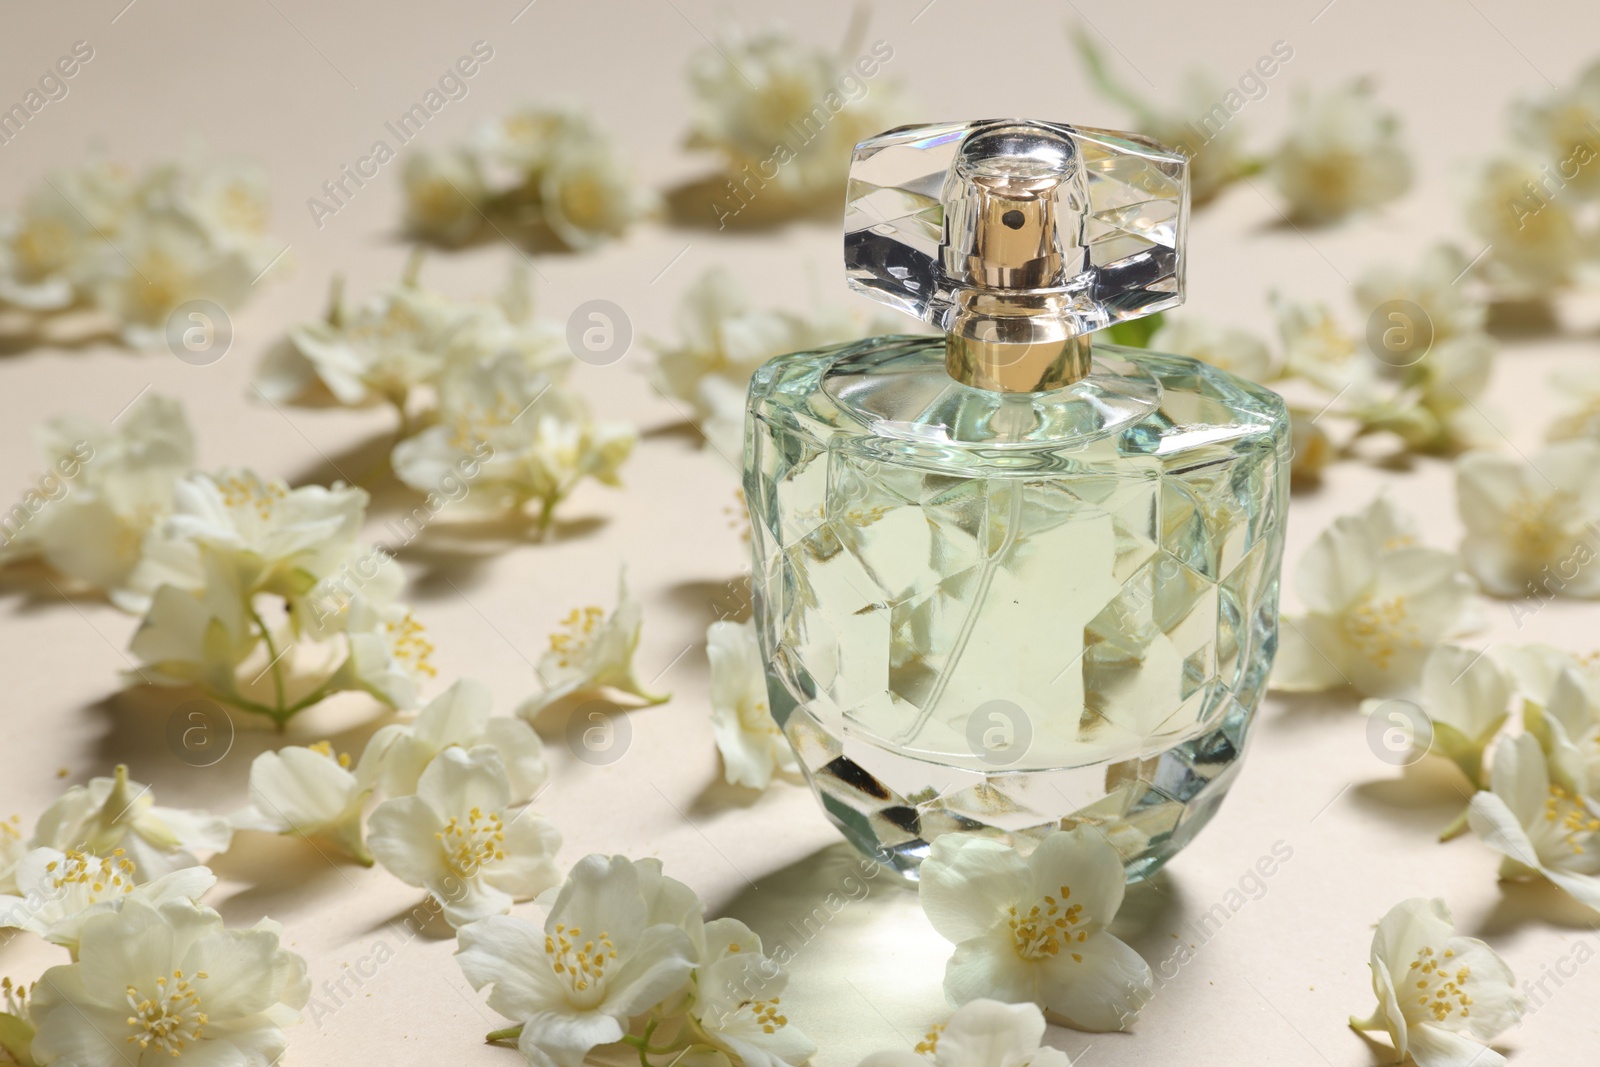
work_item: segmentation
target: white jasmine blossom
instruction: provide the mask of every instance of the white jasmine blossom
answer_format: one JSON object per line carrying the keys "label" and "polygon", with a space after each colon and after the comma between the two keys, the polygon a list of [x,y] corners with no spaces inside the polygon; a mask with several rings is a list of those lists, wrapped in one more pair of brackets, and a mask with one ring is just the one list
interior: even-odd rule
{"label": "white jasmine blossom", "polygon": [[775,773],[798,774],[798,759],[769,711],[765,667],[753,621],[738,622],[720,621],[711,624],[707,631],[707,653],[711,666],[712,724],[717,746],[722,758],[727,782],[764,790]]}
{"label": "white jasmine blossom", "polygon": [[132,861],[119,848],[104,858],[74,850],[65,852],[49,847],[31,850],[17,867],[17,892],[13,895],[0,895],[0,925],[23,929],[76,954],[83,924],[92,916],[117,909],[135,899],[156,907],[172,899],[196,902],[216,883],[216,877],[206,866],[185,867],[141,883]]}
{"label": "white jasmine blossom", "polygon": [[[1431,744],[1429,751],[1453,762],[1476,788],[1484,788],[1483,767],[1484,753],[1509,717],[1513,685],[1505,670],[1487,654],[1457,645],[1442,644],[1432,649],[1423,665],[1417,699],[1431,726]],[[1370,699],[1362,703],[1363,712],[1384,715],[1386,700]]]}
{"label": "white jasmine blossom", "polygon": [[29,850],[28,839],[22,830],[20,816],[14,815],[0,820],[0,894],[13,894],[16,890],[16,867]]}
{"label": "white jasmine blossom", "polygon": [[1548,758],[1534,735],[1523,733],[1497,745],[1490,771],[1491,790],[1478,792],[1471,802],[1468,815],[1470,827],[1492,848],[1504,855],[1499,873],[1504,880],[1542,876],[1587,906],[1600,910],[1600,806],[1590,794],[1587,771],[1579,754],[1564,740],[1554,745]]}
{"label": "white jasmine blossom", "polygon": [[1600,442],[1574,441],[1551,445],[1528,462],[1486,451],[1467,453],[1456,462],[1457,507],[1467,532],[1460,551],[1466,566],[1490,594],[1505,597],[1568,595],[1582,597],[1600,596],[1600,569],[1590,566],[1596,553],[1595,523],[1600,520]]}
{"label": "white jasmine blossom", "polygon": [[[195,685],[214,699],[283,722],[336,691],[361,688],[394,707],[414,707],[418,682],[435,674],[429,659],[432,647],[409,609],[394,601],[404,580],[396,562],[385,552],[359,546],[354,539],[364,517],[367,493],[346,486],[289,488],[283,483],[240,470],[186,476],[175,488],[173,513],[145,539],[144,555],[128,583],[127,601],[142,600],[147,613],[131,647],[143,664],[139,677],[162,684]],[[245,665],[258,656],[253,672]]]}
{"label": "white jasmine blossom", "polygon": [[705,412],[697,426],[707,445],[737,467],[742,462],[748,387],[735,384],[724,378],[708,375],[699,385],[699,403],[695,406]]}
{"label": "white jasmine blossom", "polygon": [[1326,431],[1319,423],[1318,412],[1291,404],[1289,408],[1292,453],[1291,476],[1296,482],[1314,484],[1320,480],[1323,470],[1336,456],[1335,447]]}
{"label": "white jasmine blossom", "polygon": [[1356,337],[1348,333],[1326,306],[1290,303],[1274,294],[1272,302],[1283,350],[1283,374],[1303,377],[1327,392],[1354,402],[1370,393],[1376,377],[1376,369],[1369,357],[1360,351]]}
{"label": "white jasmine blossom", "polygon": [[656,208],[655,196],[640,186],[613,144],[594,136],[560,146],[538,181],[544,221],[569,249],[587,249],[620,235]]}
{"label": "white jasmine blossom", "polygon": [[[1262,162],[1247,155],[1244,148],[1244,127],[1229,110],[1229,95],[1239,101],[1234,111],[1243,106],[1243,96],[1203,70],[1193,70],[1184,78],[1181,99],[1171,110],[1160,110],[1135,94],[1111,75],[1105,57],[1090,34],[1080,27],[1071,34],[1093,84],[1103,96],[1131,111],[1137,132],[1174,147],[1189,159],[1190,200],[1196,208],[1210,202],[1228,185],[1261,169]],[[1226,116],[1218,123],[1218,111]]]}
{"label": "white jasmine blossom", "polygon": [[482,746],[468,750],[453,746],[439,753],[421,775],[414,795],[387,800],[374,811],[369,822],[369,847],[378,861],[400,880],[428,891],[437,900],[447,921],[455,928],[509,910],[513,902],[527,900],[560,881],[553,858],[562,840],[552,824],[525,809],[514,810],[505,766],[493,748]]}
{"label": "white jasmine blossom", "polygon": [[145,539],[144,556],[129,579],[130,593],[122,598],[129,607],[140,608],[161,584],[198,591],[206,582],[201,557],[202,546],[214,553],[224,566],[236,573],[244,594],[269,593],[288,598],[301,595],[318,580],[332,573],[350,557],[370,497],[364,490],[337,484],[330,488],[313,485],[291,489],[283,482],[243,469],[225,469],[215,474],[194,471],[175,485],[172,513]]}
{"label": "white jasmine blossom", "polygon": [[1463,1067],[1467,1064],[1502,1067],[1507,1060],[1486,1045],[1517,1024],[1526,1008],[1528,999],[1517,989],[1514,976],[1502,959],[1484,941],[1456,935],[1452,915],[1443,900],[1416,898],[1397,904],[1379,923],[1371,948],[1370,967],[1378,1005],[1369,1019],[1351,1018],[1350,1025],[1360,1031],[1387,1031],[1401,1060],[1410,1056],[1419,1067]]}
{"label": "white jasmine blossom", "polygon": [[1148,346],[1151,350],[1193,357],[1255,382],[1266,382],[1272,379],[1271,355],[1266,344],[1248,332],[1199,319],[1182,318],[1175,320],[1166,320],[1150,339]]}
{"label": "white jasmine blossom", "polygon": [[115,237],[117,255],[101,256],[100,267],[84,286],[89,300],[122,323],[122,338],[133,347],[150,348],[164,343],[168,316],[184,302],[204,298],[231,310],[241,305],[281,251],[266,232],[269,209],[264,170],[250,162],[209,159],[194,153],[180,162],[159,164],[144,175],[137,189],[134,206]]}
{"label": "white jasmine blossom", "polygon": [[395,447],[391,460],[397,476],[407,484],[427,492],[449,473],[464,474],[477,507],[517,510],[534,501],[539,505],[538,525],[541,532],[548,528],[557,506],[587,477],[608,485],[619,485],[619,471],[638,437],[631,425],[595,422],[580,396],[559,385],[517,353],[507,352],[487,361],[456,369],[441,384],[439,422]]}
{"label": "white jasmine blossom", "polygon": [[132,864],[137,882],[145,882],[179,869],[199,865],[196,853],[226,852],[232,837],[227,821],[204,811],[158,807],[150,787],[130,780],[126,765],[117,765],[112,777],[95,777],[86,784],[70,787],[43,811],[28,842],[29,849],[50,848],[63,852],[76,851],[99,857],[123,856]]}
{"label": "white jasmine blossom", "polygon": [[531,722],[547,706],[575,695],[611,691],[631,696],[650,704],[664,703],[670,695],[651,693],[638,678],[632,661],[638,647],[643,611],[628,589],[625,571],[619,574],[617,607],[608,615],[598,606],[577,607],[562,621],[562,629],[550,636],[550,649],[542,656],[536,670],[545,689],[524,702],[517,713]]}
{"label": "white jasmine blossom", "polygon": [[32,987],[13,984],[10,978],[0,978],[0,1056],[8,1056],[10,1062],[20,1067],[37,1067],[30,1051],[35,1030],[30,997]]}
{"label": "white jasmine blossom", "polygon": [[[886,79],[862,80],[851,67],[859,58],[806,46],[779,29],[748,33],[730,27],[715,44],[694,56],[688,73],[693,115],[687,146],[719,153],[730,181],[753,173],[761,184],[753,195],[772,195],[800,205],[842,191],[852,152],[858,142],[894,125],[903,105],[898,89]],[[871,50],[878,61],[886,61],[894,52],[880,41]]]}
{"label": "white jasmine blossom", "polygon": [[860,1067],[974,1067],[1071,1067],[1066,1052],[1042,1044],[1046,1026],[1045,1016],[1034,1003],[1008,1004],[993,1000],[976,999],[958,1008],[944,1024],[934,1026],[913,1051],[893,1050],[875,1052],[861,1061]]}
{"label": "white jasmine blossom", "polygon": [[1562,409],[1546,428],[1546,439],[1551,442],[1586,439],[1600,441],[1600,368],[1582,364],[1555,372],[1550,379],[1551,390],[1559,399]]}
{"label": "white jasmine blossom", "polygon": [[400,283],[383,289],[353,309],[343,307],[341,283],[336,278],[325,319],[298,324],[264,356],[255,387],[273,402],[295,402],[313,396],[320,387],[341,404],[354,407],[382,401],[392,406],[400,418],[400,437],[409,436],[427,417],[413,402],[420,393],[435,390],[451,367],[472,366],[506,353],[519,355],[532,371],[560,378],[573,360],[562,331],[554,324],[534,317],[526,270],[513,270],[505,290],[494,300],[460,300],[424,288],[419,284],[420,258],[413,256]]}
{"label": "white jasmine blossom", "polygon": [[[655,377],[657,387],[668,397],[687,403],[702,420],[719,416],[731,419],[727,404],[716,403],[724,396],[738,396],[741,402],[737,420],[742,431],[742,399],[753,371],[774,356],[863,337],[872,329],[869,325],[848,315],[824,312],[803,316],[779,310],[755,308],[729,270],[714,266],[698,278],[684,294],[676,315],[679,342],[675,345],[652,342],[658,353]],[[709,393],[705,387],[715,380],[733,388]]]}
{"label": "white jasmine blossom", "polygon": [[268,919],[244,930],[227,930],[217,912],[184,900],[155,905],[131,899],[118,910],[90,917],[82,927],[78,961],[46,971],[33,989],[31,1012],[37,1027],[30,1053],[39,1064],[71,1064],[77,1067],[120,1067],[175,1059],[210,1064],[267,1065],[278,1061],[288,1045],[282,1028],[297,1022],[311,991],[304,959],[280,946],[280,928]]}
{"label": "white jasmine blossom", "polygon": [[1600,118],[1600,60],[1583,69],[1571,87],[1558,90],[1542,98],[1518,102],[1513,108],[1510,125],[1515,134],[1531,152],[1547,161],[1556,178],[1577,197],[1593,200],[1600,192]]}
{"label": "white jasmine blossom", "polygon": [[58,170],[29,197],[20,211],[0,218],[0,301],[29,311],[42,312],[64,309],[83,299],[105,256],[117,254],[107,243],[115,240],[133,206],[135,177],[125,168],[104,159],[94,159],[79,166]]}
{"label": "white jasmine blossom", "polygon": [[420,777],[436,756],[452,748],[469,749],[487,745],[497,753],[507,774],[511,803],[520,804],[532,800],[549,777],[541,740],[527,723],[516,717],[491,717],[491,698],[488,688],[476,678],[461,678],[425,705],[410,722],[394,723],[380,728],[367,743],[356,772],[365,782],[376,783],[389,798],[415,794]]}
{"label": "white jasmine blossom", "polygon": [[404,605],[380,604],[359,595],[352,600],[345,617],[347,654],[337,670],[319,689],[330,692],[349,689],[365,691],[392,708],[405,709],[416,706],[419,686],[438,675],[431,658],[434,648],[423,626]]}
{"label": "white jasmine blossom", "polygon": [[35,433],[45,462],[62,487],[62,495],[47,502],[6,546],[6,558],[36,555],[64,575],[108,592],[115,601],[125,596],[125,584],[141,556],[142,544],[150,529],[170,511],[175,482],[193,467],[195,445],[183,408],[176,400],[150,392],[138,398],[121,418],[121,426],[109,427],[84,417],[65,415],[50,419]]}
{"label": "white jasmine blossom", "polygon": [[1115,848],[1091,828],[1049,833],[1026,858],[999,841],[955,832],[936,837],[920,871],[920,900],[934,929],[957,946],[945,973],[945,993],[957,1005],[987,997],[1012,1003],[1033,1002],[1080,1030],[1123,1030],[1154,993],[1150,966],[1133,950],[1106,930],[1122,904],[1125,884],[1122,862]]}
{"label": "white jasmine blossom", "polygon": [[518,1025],[490,1037],[516,1038],[519,1050],[533,1067],[578,1067],[592,1048],[623,1040],[632,1019],[682,991],[694,964],[694,947],[678,916],[661,916],[660,900],[647,897],[648,883],[665,881],[656,862],[592,855],[578,862],[555,897],[542,927],[513,916],[492,916],[461,928],[456,958],[470,984],[480,991],[488,988],[488,1005]]}
{"label": "white jasmine blossom", "polygon": [[541,175],[565,146],[599,136],[592,119],[574,105],[559,104],[551,106],[525,106],[486,123],[477,132],[474,148],[495,165],[512,172],[522,179]]}
{"label": "white jasmine blossom", "polygon": [[1306,609],[1302,615],[1285,616],[1271,682],[1278,690],[1315,691],[1350,685],[1363,695],[1382,696],[1406,692],[1420,680],[1424,662],[1434,646],[1465,629],[1475,587],[1455,553],[1418,545],[1414,522],[1382,495],[1363,511],[1339,518],[1310,545],[1295,571],[1295,586]]}
{"label": "white jasmine blossom", "polygon": [[1358,81],[1316,98],[1302,92],[1295,97],[1290,132],[1270,166],[1274,182],[1286,200],[1290,217],[1318,223],[1331,222],[1400,197],[1411,184],[1411,168],[1394,114],[1379,107],[1369,84]]}
{"label": "white jasmine blossom", "polygon": [[1413,269],[1407,270],[1393,264],[1380,264],[1368,269],[1358,278],[1354,288],[1356,304],[1367,315],[1389,301],[1408,301],[1417,305],[1425,316],[1425,323],[1420,323],[1436,341],[1482,333],[1487,317],[1487,305],[1470,287],[1459,284],[1469,265],[1468,256],[1454,244],[1442,242],[1430,246]]}
{"label": "white jasmine blossom", "polygon": [[407,158],[402,174],[404,201],[404,224],[410,232],[420,238],[448,246],[459,246],[475,236],[483,229],[483,205],[488,196],[484,177],[476,159],[470,152],[457,148],[448,148],[441,151],[418,150]]}
{"label": "white jasmine blossom", "polygon": [[1579,657],[1549,646],[1531,645],[1509,649],[1506,654],[1523,700],[1523,720],[1528,731],[1538,737],[1546,751],[1577,750],[1591,783],[1600,783],[1600,680],[1597,676],[1593,657]]}
{"label": "white jasmine blossom", "polygon": [[374,863],[363,837],[363,811],[373,789],[356,779],[347,754],[335,753],[327,741],[307,747],[289,745],[277,751],[262,753],[252,762],[249,775],[250,806],[236,813],[231,820],[236,828],[321,839],[344,852],[366,867]]}
{"label": "white jasmine blossom", "polygon": [[763,952],[761,939],[742,922],[724,917],[705,923],[697,945],[697,963],[693,976],[693,1000],[686,1013],[693,1023],[677,1044],[701,1044],[743,1067],[799,1067],[816,1052],[816,1045],[788,1020],[780,1001],[787,977]]}
{"label": "white jasmine blossom", "polygon": [[1545,300],[1551,291],[1573,283],[1587,251],[1571,198],[1542,194],[1548,175],[1544,164],[1533,156],[1515,155],[1493,158],[1482,165],[1475,176],[1465,210],[1468,227],[1490,250],[1478,268],[1502,298]]}

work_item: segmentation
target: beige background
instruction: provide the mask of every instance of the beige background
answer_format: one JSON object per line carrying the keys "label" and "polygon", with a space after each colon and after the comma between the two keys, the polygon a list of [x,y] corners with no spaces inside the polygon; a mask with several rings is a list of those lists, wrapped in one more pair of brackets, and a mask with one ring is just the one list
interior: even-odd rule
{"label": "beige background", "polygon": [[[748,25],[784,19],[804,38],[831,45],[843,38],[850,8],[825,4],[579,3],[321,4],[290,0],[22,5],[0,8],[0,101],[10,104],[75,40],[91,41],[96,57],[0,156],[0,203],[9,204],[95,141],[136,165],[179,151],[185,135],[264,159],[293,272],[236,313],[233,351],[209,368],[107,346],[18,352],[0,359],[0,499],[19,495],[37,471],[29,428],[61,409],[109,419],[147,386],[186,399],[205,465],[245,464],[299,483],[357,473],[383,451],[389,424],[383,412],[273,410],[245,397],[257,355],[291,321],[319,314],[329,273],[344,272],[357,296],[396,275],[406,252],[396,235],[398,164],[317,229],[304,204],[479,39],[495,57],[421,137],[439,147],[516,102],[567,97],[588,104],[659,188],[705,173],[710,161],[684,154],[686,60],[734,10]],[[553,785],[539,804],[565,833],[564,863],[596,850],[659,856],[718,912],[741,915],[797,949],[787,1015],[820,1043],[819,1065],[851,1065],[872,1048],[908,1045],[945,1012],[938,980],[949,948],[926,926],[913,896],[878,878],[804,946],[787,923],[844,883],[846,857],[805,789],[781,783],[758,798],[721,787],[708,721],[703,633],[746,551],[726,513],[737,481],[732,466],[671,427],[679,417],[647,384],[648,352],[640,344],[617,366],[578,369],[578,384],[610,414],[635,420],[645,431],[622,492],[584,488],[550,544],[429,534],[403,556],[444,677],[482,676],[505,712],[532,689],[534,661],[555,621],[577,603],[611,603],[617,565],[625,560],[647,612],[640,669],[676,694],[671,704],[632,715],[632,750],[609,768],[581,764],[552,736]],[[1333,302],[1348,317],[1348,281],[1374,260],[1416,256],[1434,237],[1457,234],[1461,165],[1500,144],[1507,98],[1571,80],[1600,36],[1592,2],[1528,5],[1507,0],[1319,0],[1225,5],[910,2],[875,5],[869,35],[895,48],[885,74],[905,82],[926,119],[1018,113],[1114,126],[1126,117],[1088,92],[1064,34],[1079,16],[1103,35],[1122,78],[1157,100],[1172,100],[1191,64],[1231,81],[1281,38],[1296,56],[1239,120],[1264,147],[1281,131],[1292,89],[1371,74],[1404,117],[1419,176],[1413,192],[1377,217],[1305,234],[1279,225],[1268,186],[1239,185],[1193,221],[1190,310],[1265,331],[1267,289]],[[1488,938],[1525,978],[1571,955],[1596,919],[1544,887],[1498,887],[1495,856],[1471,838],[1440,847],[1431,834],[1455,812],[1449,778],[1426,769],[1403,776],[1371,755],[1352,699],[1272,700],[1262,708],[1247,765],[1223,813],[1155,888],[1133,894],[1126,935],[1159,964],[1275,841],[1294,855],[1161,991],[1129,1036],[1053,1032],[1052,1040],[1092,1064],[1363,1064],[1388,1058],[1343,1027],[1346,1015],[1371,1008],[1365,961],[1372,923],[1402,897],[1444,895],[1466,931]],[[403,940],[393,924],[417,898],[382,870],[330,864],[298,842],[247,834],[217,866],[226,879],[214,901],[232,923],[279,918],[319,986],[361,963],[371,977],[318,997],[338,1010],[291,1033],[293,1063],[516,1063],[516,1053],[477,1044],[496,1021],[451,962],[449,939]],[[166,804],[238,807],[249,758],[277,739],[246,732],[216,767],[191,770],[165,748],[168,702],[118,691],[133,619],[25,575],[0,585],[0,813],[32,818],[61,789],[127,760]],[[556,320],[595,296],[622,304],[640,336],[671,336],[678,294],[709,265],[733,266],[761,304],[845,304],[835,223],[806,223],[751,236],[653,224],[591,255],[538,257],[538,306]],[[1289,560],[1334,516],[1362,505],[1385,483],[1420,515],[1431,543],[1451,546],[1459,534],[1447,464],[1426,459],[1391,469],[1349,462],[1293,504]],[[1594,357],[1600,306],[1574,298],[1561,305],[1565,334],[1508,342],[1495,375],[1496,417],[1518,449],[1535,448],[1551,399],[1543,381],[1553,367]],[[1518,1063],[1570,1063],[1600,1047],[1600,965],[1588,964],[1504,1042]],[[1487,641],[1547,640],[1585,651],[1597,645],[1593,606],[1556,603],[1516,628],[1505,604],[1486,603]],[[516,252],[494,245],[429,260],[426,281],[462,296],[494,291]],[[357,747],[372,725],[370,705],[350,699],[304,714],[290,736]],[[0,972],[28,980],[61,954],[20,937],[0,948]],[[379,486],[372,537],[407,498]],[[382,940],[397,953],[373,974],[367,965]]]}

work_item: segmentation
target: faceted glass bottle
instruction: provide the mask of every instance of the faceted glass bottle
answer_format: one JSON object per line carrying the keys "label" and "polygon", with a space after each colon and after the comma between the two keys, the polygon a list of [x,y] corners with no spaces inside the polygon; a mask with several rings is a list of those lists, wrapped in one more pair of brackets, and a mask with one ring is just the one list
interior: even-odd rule
{"label": "faceted glass bottle", "polygon": [[891,336],[778,358],[759,370],[751,384],[744,483],[754,531],[756,621],[769,670],[770,705],[828,815],[857,847],[910,878],[938,834],[974,830],[1024,846],[1053,829],[1093,824],[1120,850],[1131,879],[1154,873],[1212,817],[1234,777],[1275,650],[1279,572],[1289,467],[1288,415],[1277,394],[1199,361],[1094,343],[1090,375],[1049,393],[1004,393],[964,385],[947,374],[945,337]]}

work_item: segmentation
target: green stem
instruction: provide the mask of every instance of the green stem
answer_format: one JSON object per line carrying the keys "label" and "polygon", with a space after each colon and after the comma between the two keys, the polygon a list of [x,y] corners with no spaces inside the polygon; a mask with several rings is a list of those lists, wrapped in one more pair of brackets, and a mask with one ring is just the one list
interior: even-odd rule
{"label": "green stem", "polygon": [[516,1025],[493,1031],[487,1034],[484,1040],[488,1043],[503,1041],[516,1041],[520,1036],[523,1029],[523,1024]]}
{"label": "green stem", "polygon": [[537,533],[541,540],[547,535],[553,521],[554,511],[558,501],[558,497],[552,496],[542,499],[537,522]]}
{"label": "green stem", "polygon": [[268,650],[275,692],[276,711],[272,716],[281,720],[286,717],[284,709],[285,695],[279,656],[268,627],[252,603],[248,609],[250,617],[259,628]]}
{"label": "green stem", "polygon": [[1470,804],[1446,827],[1441,832],[1438,839],[1441,843],[1450,841],[1466,833],[1470,827],[1468,816],[1470,809]]}

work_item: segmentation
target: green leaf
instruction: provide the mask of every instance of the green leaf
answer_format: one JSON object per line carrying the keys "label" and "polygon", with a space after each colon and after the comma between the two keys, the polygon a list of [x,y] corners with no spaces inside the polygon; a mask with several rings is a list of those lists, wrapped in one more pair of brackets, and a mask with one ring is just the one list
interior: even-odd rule
{"label": "green leaf", "polygon": [[1099,332],[1110,343],[1135,348],[1147,348],[1150,339],[1162,326],[1165,314],[1158,312],[1147,316],[1118,322]]}

